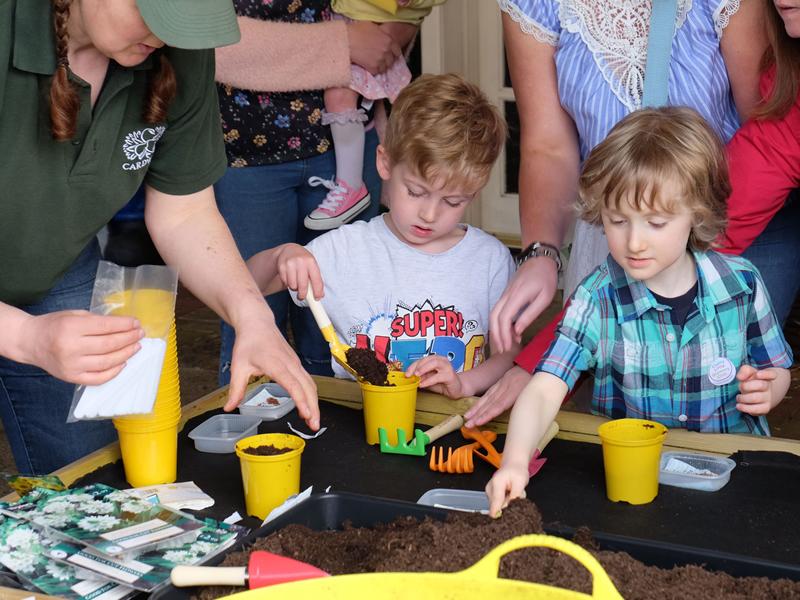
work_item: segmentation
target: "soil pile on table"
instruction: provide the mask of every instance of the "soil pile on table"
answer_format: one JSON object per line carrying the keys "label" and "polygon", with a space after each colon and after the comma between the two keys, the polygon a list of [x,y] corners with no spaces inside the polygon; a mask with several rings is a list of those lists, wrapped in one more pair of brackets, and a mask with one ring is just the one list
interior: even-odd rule
{"label": "soil pile on table", "polygon": [[385,386],[391,385],[387,381],[388,373],[388,366],[383,362],[379,360],[376,354],[373,350],[366,348],[349,348],[345,354],[348,365],[366,382],[374,385]]}
{"label": "soil pile on table", "polygon": [[[446,522],[402,518],[390,524],[368,529],[347,527],[342,531],[313,531],[298,525],[292,525],[258,541],[253,548],[288,556],[314,565],[334,575],[356,573],[399,571],[416,572],[453,572],[469,567],[502,542],[518,535],[543,532],[541,517],[533,502],[523,500],[512,503],[496,521],[480,514],[452,513]],[[622,552],[598,551],[588,530],[580,530],[574,541],[592,552],[607,571],[618,590],[626,600],[682,600],[686,598],[755,600],[766,599],[800,599],[800,582],[762,578],[736,578],[724,573],[707,571],[698,566],[677,567],[670,570],[647,566]],[[516,551],[502,559],[500,577],[540,583],[591,594],[592,587],[590,574],[572,558],[548,549],[537,548]],[[207,600],[242,591],[244,588],[210,587],[202,590],[198,597]],[[242,566],[247,564],[249,552],[237,552],[227,556],[222,566]]]}

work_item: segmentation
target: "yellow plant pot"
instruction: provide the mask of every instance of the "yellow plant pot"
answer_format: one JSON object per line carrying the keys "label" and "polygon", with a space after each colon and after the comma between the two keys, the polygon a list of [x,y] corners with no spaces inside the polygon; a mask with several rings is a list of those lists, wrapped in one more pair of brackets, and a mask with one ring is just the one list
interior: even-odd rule
{"label": "yellow plant pot", "polygon": [[[296,435],[274,433],[251,436],[238,441],[234,449],[240,462],[247,514],[263,519],[275,508],[281,504],[290,496],[299,492],[300,478],[301,455],[305,447],[305,441]],[[266,456],[244,453],[244,448],[272,445],[277,448],[291,448],[290,452]]]}
{"label": "yellow plant pot", "polygon": [[378,429],[383,427],[386,431],[390,445],[397,445],[397,428],[403,428],[406,438],[404,442],[409,441],[414,431],[414,424],[419,377],[406,378],[402,372],[396,371],[390,371],[388,375],[388,382],[395,384],[391,386],[379,386],[360,382],[362,394],[366,440],[368,444],[379,444]]}
{"label": "yellow plant pot", "polygon": [[647,420],[626,418],[606,422],[597,429],[602,444],[607,494],[609,500],[626,502],[637,505],[651,502],[657,496],[660,454],[667,429],[663,424]]}

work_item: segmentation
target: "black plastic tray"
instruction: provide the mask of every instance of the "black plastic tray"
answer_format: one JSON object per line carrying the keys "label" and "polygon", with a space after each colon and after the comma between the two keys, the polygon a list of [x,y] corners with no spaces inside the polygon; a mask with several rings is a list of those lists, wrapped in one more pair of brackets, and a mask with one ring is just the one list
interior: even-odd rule
{"label": "black plastic tray", "polygon": [[[338,530],[346,520],[356,527],[369,527],[381,523],[388,523],[399,517],[409,516],[421,519],[428,517],[444,521],[448,510],[408,502],[343,492],[317,494],[245,537],[228,551],[238,551],[252,544],[255,539],[266,536],[291,524],[303,525],[313,530]],[[787,578],[800,581],[800,566],[755,559],[748,557],[679,545],[655,542],[622,536],[592,532],[602,550],[623,551],[648,565],[666,568],[689,564],[700,564],[711,570],[723,571],[735,576],[762,576],[772,578]],[[158,600],[187,600],[192,592],[169,586],[155,593],[151,597]],[[566,526],[550,525],[544,527],[547,533],[571,539],[575,529]],[[223,553],[205,564],[218,565],[225,558]]]}

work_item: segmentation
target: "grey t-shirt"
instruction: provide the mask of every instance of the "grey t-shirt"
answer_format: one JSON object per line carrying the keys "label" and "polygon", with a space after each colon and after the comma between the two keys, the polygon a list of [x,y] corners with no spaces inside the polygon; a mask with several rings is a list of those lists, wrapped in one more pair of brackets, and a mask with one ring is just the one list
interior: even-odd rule
{"label": "grey t-shirt", "polygon": [[[465,236],[454,246],[443,253],[429,254],[408,246],[389,230],[382,215],[369,221],[344,225],[313,240],[306,247],[317,259],[325,285],[325,295],[322,302],[340,338],[351,346],[372,348],[388,361],[399,361],[406,367],[424,355],[435,354],[449,357],[456,371],[468,370],[484,361],[488,342],[489,313],[501,295],[514,271],[514,264],[509,251],[499,240],[477,228],[465,225]],[[334,360],[333,369],[337,377],[350,377]]]}

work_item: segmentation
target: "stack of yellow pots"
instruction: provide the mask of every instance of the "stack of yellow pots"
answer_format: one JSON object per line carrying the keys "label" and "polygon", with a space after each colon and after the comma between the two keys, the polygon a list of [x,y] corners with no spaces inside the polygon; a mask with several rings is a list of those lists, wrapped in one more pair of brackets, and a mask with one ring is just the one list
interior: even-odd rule
{"label": "stack of yellow pots", "polygon": [[[146,333],[151,327],[153,320],[163,321],[167,304],[171,321],[168,334],[165,356],[153,409],[151,413],[124,416],[112,419],[118,433],[126,479],[134,487],[147,486],[175,482],[177,475],[177,438],[181,415],[181,410],[176,331],[174,316],[174,297],[162,290],[139,290],[134,295],[135,300],[126,302],[126,309],[114,313],[119,314],[132,314],[139,318]],[[136,311],[129,311],[133,304]]]}

